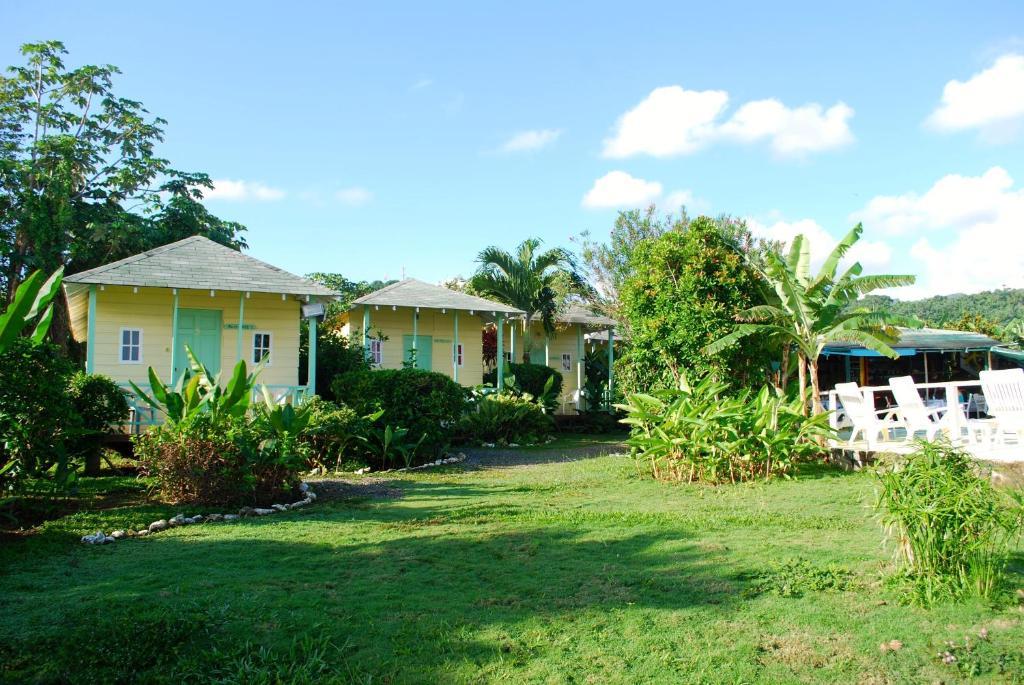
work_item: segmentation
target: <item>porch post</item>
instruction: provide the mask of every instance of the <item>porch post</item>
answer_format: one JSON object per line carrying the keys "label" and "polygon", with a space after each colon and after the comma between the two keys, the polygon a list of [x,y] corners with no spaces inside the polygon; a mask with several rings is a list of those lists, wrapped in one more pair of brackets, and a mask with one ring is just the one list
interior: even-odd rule
{"label": "porch post", "polygon": [[584,398],[582,393],[584,384],[583,382],[584,374],[584,348],[582,324],[577,324],[577,393],[579,398],[578,403],[578,409],[584,409]]}
{"label": "porch post", "polygon": [[236,349],[236,362],[243,359],[243,332],[244,320],[245,292],[240,292],[240,300]]}
{"label": "porch post", "polygon": [[545,366],[550,366],[550,359],[549,350],[550,338],[549,334],[545,331],[544,352],[544,362]]}
{"label": "porch post", "polygon": [[453,354],[452,358],[453,362],[453,380],[458,383],[459,367],[458,351],[459,341],[459,314],[458,310],[453,310],[454,320],[454,333]]}
{"label": "porch post", "polygon": [[177,289],[172,289],[172,324],[171,347],[171,362],[170,383],[173,384],[176,382],[175,376],[177,359],[177,337],[178,325],[179,295]]}
{"label": "porch post", "polygon": [[316,394],[316,369],[317,347],[317,324],[316,317],[311,317],[308,319],[309,327],[309,336],[308,357],[307,362],[308,366],[307,379],[307,397],[311,397]]}
{"label": "porch post", "polygon": [[361,340],[361,345],[364,351],[364,356],[368,356],[369,352],[368,343],[368,339],[370,323],[370,308],[367,303],[363,308],[363,320]]}
{"label": "porch post", "polygon": [[608,410],[611,411],[613,394],[613,375],[614,353],[614,340],[613,327],[609,327],[608,334],[608,404]]}
{"label": "porch post", "polygon": [[87,340],[86,373],[93,373],[94,369],[96,353],[95,348],[95,330],[96,326],[95,322],[96,310],[96,285],[90,285],[88,293],[88,311],[87,334]]}
{"label": "porch post", "polygon": [[496,376],[497,380],[497,388],[499,392],[504,388],[504,381],[503,377],[504,369],[504,334],[503,330],[504,322],[504,316],[498,313],[496,321],[496,338],[497,348],[496,352],[497,358],[497,372]]}
{"label": "porch post", "polygon": [[516,362],[515,347],[515,321],[510,319],[509,324],[509,342],[510,354],[511,362]]}
{"label": "porch post", "polygon": [[413,325],[412,346],[413,368],[418,368],[419,361],[416,357],[418,346],[418,307],[414,307],[413,312]]}

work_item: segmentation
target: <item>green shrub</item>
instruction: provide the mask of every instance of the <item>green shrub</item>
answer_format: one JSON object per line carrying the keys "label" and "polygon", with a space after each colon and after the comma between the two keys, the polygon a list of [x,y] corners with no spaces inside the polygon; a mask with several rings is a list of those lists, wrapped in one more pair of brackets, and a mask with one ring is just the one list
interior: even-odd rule
{"label": "green shrub", "polygon": [[61,473],[66,472],[68,443],[79,434],[80,420],[67,390],[69,380],[75,372],[75,366],[62,355],[57,347],[48,343],[35,344],[26,338],[16,338],[0,358],[0,470],[8,468],[4,483],[10,488],[20,477],[40,475],[56,465]]}
{"label": "green shrub", "polygon": [[480,400],[472,411],[465,415],[459,423],[459,434],[465,441],[507,444],[533,444],[550,437],[554,430],[554,420],[535,403],[526,399],[507,394],[487,396]]}
{"label": "green shrub", "polygon": [[366,451],[365,441],[369,436],[373,417],[362,416],[347,406],[327,401],[315,397],[307,403],[311,417],[301,438],[308,448],[308,465],[311,469],[340,470],[344,458],[359,459]]}
{"label": "green shrub", "polygon": [[129,407],[124,390],[107,376],[96,374],[89,374],[80,371],[74,374],[69,381],[67,391],[81,422],[79,433],[71,450],[85,459],[86,473],[93,474],[98,471],[104,436],[111,430],[112,426],[125,422],[129,414]]}
{"label": "green shrub", "polygon": [[[336,399],[330,386],[334,378],[342,374],[370,368],[366,353],[360,345],[330,328],[326,327],[318,331],[315,394],[329,400]],[[300,336],[299,380],[300,384],[308,384],[308,323],[303,320]]]}
{"label": "green shrub", "polygon": [[621,422],[633,427],[628,443],[635,458],[649,469],[655,478],[672,480],[701,481],[712,483],[733,482],[788,474],[796,461],[822,454],[822,442],[831,434],[826,413],[811,418],[802,416],[800,402],[788,400],[784,395],[768,387],[755,394],[747,390],[730,394],[726,385],[708,377],[691,386],[683,376],[679,389],[631,395],[623,405],[617,405],[628,414]]}
{"label": "green shrub", "polygon": [[233,503],[268,504],[293,496],[306,463],[307,449],[301,437],[309,418],[308,409],[275,404],[264,389],[264,402],[250,411],[256,377],[247,373],[245,361],[238,362],[226,387],[222,387],[186,346],[191,368],[172,389],[165,386],[150,367],[151,396],[132,384],[137,394],[166,417],[165,424],[134,439],[136,455],[148,473],[156,476],[162,496],[170,501],[209,505],[220,505]]}
{"label": "green shrub", "polygon": [[903,574],[910,584],[910,599],[916,603],[927,605],[941,599],[968,596],[991,597],[1002,579],[1010,548],[1019,537],[1024,523],[1024,507],[1019,494],[1012,497],[994,488],[988,479],[980,476],[975,462],[964,452],[947,443],[922,441],[911,455],[877,471],[882,488],[877,502],[890,539],[894,542]]}
{"label": "green shrub", "polygon": [[334,396],[361,415],[371,414],[379,410],[384,411],[374,422],[377,428],[382,429],[388,426],[407,429],[409,437],[416,443],[424,435],[420,450],[422,454],[438,454],[450,444],[452,430],[467,406],[467,391],[448,377],[439,373],[409,368],[350,372],[337,377],[332,384]]}
{"label": "green shrub", "polygon": [[295,497],[300,474],[305,465],[305,453],[280,449],[280,442],[271,442],[274,436],[258,422],[244,416],[215,420],[210,413],[200,413],[172,426],[163,426],[135,437],[135,453],[146,473],[156,477],[161,497],[170,502],[220,506],[229,504],[266,505]]}

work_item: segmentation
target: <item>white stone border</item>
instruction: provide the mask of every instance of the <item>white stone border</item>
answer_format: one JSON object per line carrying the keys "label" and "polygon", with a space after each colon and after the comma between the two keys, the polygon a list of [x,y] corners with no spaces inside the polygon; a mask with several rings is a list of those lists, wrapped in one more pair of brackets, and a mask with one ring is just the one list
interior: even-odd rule
{"label": "white stone border", "polygon": [[[467,457],[464,453],[460,453],[452,456],[435,460],[435,461],[412,467],[393,469],[387,469],[373,473],[382,474],[392,472],[405,472],[419,470],[457,463],[465,461]],[[371,467],[365,467],[352,472],[357,475],[364,475],[373,472]]]}
{"label": "white stone border", "polygon": [[171,528],[198,523],[227,522],[235,521],[245,517],[269,515],[303,507],[313,503],[317,497],[307,482],[302,482],[299,487],[300,491],[304,493],[304,499],[290,504],[274,504],[269,508],[242,507],[237,514],[222,514],[196,515],[192,517],[186,517],[180,513],[170,519],[162,519],[152,522],[148,527],[137,531],[129,530],[115,530],[108,535],[100,531],[90,535],[82,536],[81,540],[82,544],[108,544],[123,539],[142,537]]}

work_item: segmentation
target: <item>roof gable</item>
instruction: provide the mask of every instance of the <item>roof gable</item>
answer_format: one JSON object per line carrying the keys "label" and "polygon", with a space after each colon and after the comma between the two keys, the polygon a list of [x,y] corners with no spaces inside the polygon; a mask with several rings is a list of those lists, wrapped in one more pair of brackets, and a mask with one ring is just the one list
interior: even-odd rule
{"label": "roof gable", "polygon": [[322,285],[298,276],[200,236],[194,236],[117,261],[65,277],[64,281],[74,283],[192,289],[279,293],[297,295],[338,296],[336,292]]}

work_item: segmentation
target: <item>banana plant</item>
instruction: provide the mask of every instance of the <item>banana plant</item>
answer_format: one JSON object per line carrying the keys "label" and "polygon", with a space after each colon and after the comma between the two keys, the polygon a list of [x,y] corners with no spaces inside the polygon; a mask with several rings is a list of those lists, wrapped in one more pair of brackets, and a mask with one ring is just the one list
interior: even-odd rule
{"label": "banana plant", "polygon": [[214,377],[196,357],[188,345],[184,348],[191,368],[183,374],[172,387],[163,383],[152,367],[147,370],[152,394],[143,391],[134,381],[129,381],[135,393],[152,408],[165,414],[168,423],[172,425],[180,423],[200,412],[208,411],[215,423],[234,417],[244,416],[249,407],[254,386],[262,365],[258,365],[252,374],[247,373],[247,367],[244,359],[238,362],[226,387],[221,389],[219,374]]}
{"label": "banana plant", "polygon": [[0,354],[4,353],[15,339],[21,336],[26,329],[35,321],[35,325],[31,338],[34,343],[40,343],[48,332],[53,318],[53,301],[59,292],[63,275],[63,266],[47,278],[42,271],[36,271],[23,281],[16,291],[14,298],[7,308],[0,316]]}

